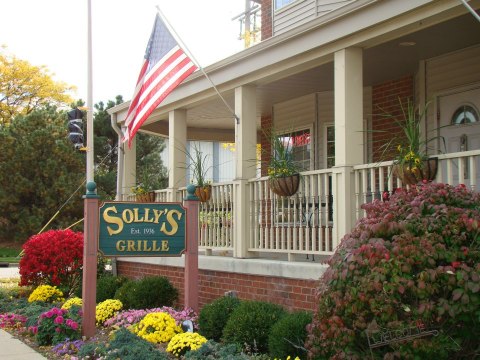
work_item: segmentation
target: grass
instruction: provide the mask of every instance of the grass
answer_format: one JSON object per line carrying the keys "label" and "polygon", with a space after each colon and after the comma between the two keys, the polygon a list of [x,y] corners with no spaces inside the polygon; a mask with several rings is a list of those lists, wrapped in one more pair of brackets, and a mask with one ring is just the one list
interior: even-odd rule
{"label": "grass", "polygon": [[20,248],[4,247],[0,247],[0,263],[17,263],[20,261],[20,257],[16,257],[20,254],[21,250]]}

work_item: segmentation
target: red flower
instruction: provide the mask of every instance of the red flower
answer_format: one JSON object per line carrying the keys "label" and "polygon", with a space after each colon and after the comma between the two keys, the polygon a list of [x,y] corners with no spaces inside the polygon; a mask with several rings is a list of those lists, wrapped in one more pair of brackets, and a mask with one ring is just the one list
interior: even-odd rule
{"label": "red flower", "polygon": [[452,267],[455,269],[461,266],[461,262],[457,261],[455,261],[451,263]]}

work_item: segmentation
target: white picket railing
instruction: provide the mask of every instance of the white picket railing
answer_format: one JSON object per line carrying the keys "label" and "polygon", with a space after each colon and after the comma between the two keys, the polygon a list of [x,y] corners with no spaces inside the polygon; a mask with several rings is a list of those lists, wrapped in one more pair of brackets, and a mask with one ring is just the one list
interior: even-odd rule
{"label": "white picket railing", "polygon": [[331,190],[333,173],[329,170],[316,170],[302,173],[299,190],[296,194],[290,197],[280,197],[271,192],[268,185],[268,178],[264,177],[250,181],[250,221],[251,225],[250,232],[250,242],[247,250],[259,253],[287,253],[290,261],[295,254],[318,255],[330,255],[338,243],[332,238],[334,196]]}
{"label": "white picket railing", "polygon": [[[358,219],[366,215],[362,209],[360,205],[371,202],[375,199],[382,199],[383,193],[389,193],[402,186],[402,181],[393,174],[393,161],[379,163],[360,165],[354,167],[355,198],[355,218]],[[453,185],[464,184],[474,191],[478,191],[478,183],[480,179],[480,150],[467,151],[437,155],[438,161],[438,166],[435,181],[446,183]]]}

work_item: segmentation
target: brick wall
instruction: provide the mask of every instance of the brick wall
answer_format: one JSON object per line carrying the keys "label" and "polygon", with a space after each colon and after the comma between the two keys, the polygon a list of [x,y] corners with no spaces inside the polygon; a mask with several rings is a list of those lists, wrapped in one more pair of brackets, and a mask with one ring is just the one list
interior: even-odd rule
{"label": "brick wall", "polygon": [[272,0],[262,0],[261,3],[261,37],[262,41],[267,39],[268,38],[272,37]]}
{"label": "brick wall", "polygon": [[414,96],[414,79],[412,75],[408,75],[398,79],[393,80],[372,86],[372,107],[373,111],[372,120],[372,148],[373,162],[392,160],[395,155],[395,151],[389,153],[385,153],[382,158],[382,151],[381,146],[400,134],[400,129],[393,119],[383,115],[389,114],[399,119],[403,119],[399,98],[404,104],[407,99],[413,100]]}
{"label": "brick wall", "polygon": [[[218,298],[228,291],[236,291],[240,299],[267,301],[278,304],[289,310],[308,310],[313,311],[315,307],[315,292],[318,281],[283,278],[272,276],[251,275],[227,272],[205,270],[199,269],[199,304],[200,308]],[[180,307],[184,305],[184,285],[183,268],[178,267],[155,265],[122,261],[117,262],[118,275],[136,279],[146,276],[166,276],[179,291],[179,300],[176,305]]]}
{"label": "brick wall", "polygon": [[271,116],[261,116],[261,132],[260,136],[261,152],[261,176],[267,176],[267,170],[268,164],[270,160],[271,154],[271,143],[268,135],[272,128],[273,124]]}

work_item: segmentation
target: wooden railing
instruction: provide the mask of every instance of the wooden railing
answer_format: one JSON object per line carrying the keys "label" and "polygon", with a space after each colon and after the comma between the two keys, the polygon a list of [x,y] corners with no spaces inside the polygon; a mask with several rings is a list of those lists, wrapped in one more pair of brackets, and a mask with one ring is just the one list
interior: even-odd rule
{"label": "wooden railing", "polygon": [[[371,202],[375,199],[382,199],[383,193],[390,193],[396,189],[403,186],[402,181],[393,174],[393,161],[379,163],[360,165],[354,167],[355,201],[355,218],[358,219],[365,216],[365,212],[361,208],[362,204]],[[453,185],[464,184],[474,191],[478,191],[478,184],[480,177],[480,150],[469,151],[445,154],[434,156],[438,158],[438,167],[435,181],[446,183]]]}
{"label": "wooden railing", "polygon": [[315,255],[330,255],[338,242],[332,238],[333,220],[333,210],[335,197],[332,193],[332,172],[328,170],[316,170],[302,173],[300,187],[297,193],[290,197],[280,197],[272,193],[268,186],[268,178],[264,177],[250,181],[250,207],[249,211],[251,227],[250,232],[250,242],[247,250],[258,253],[281,253],[288,254],[288,259],[292,260],[296,254]]}

